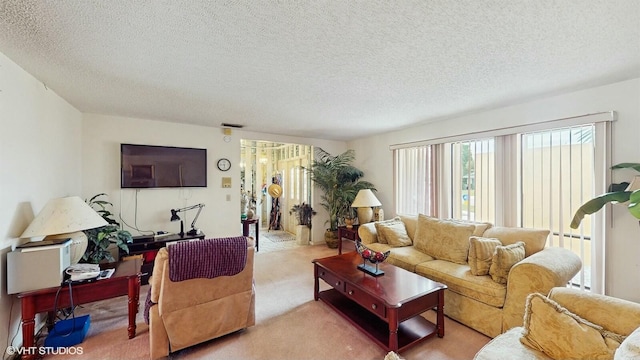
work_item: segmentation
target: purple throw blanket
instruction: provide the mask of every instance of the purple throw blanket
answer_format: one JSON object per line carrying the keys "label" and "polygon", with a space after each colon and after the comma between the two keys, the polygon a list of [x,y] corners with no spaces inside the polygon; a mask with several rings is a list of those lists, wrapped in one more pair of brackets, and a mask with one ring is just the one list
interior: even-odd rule
{"label": "purple throw blanket", "polygon": [[220,276],[232,276],[238,274],[244,269],[247,259],[247,237],[231,237],[229,238],[219,238],[196,241],[180,242],[167,248],[169,257],[169,277],[172,282],[180,281],[197,278],[214,278]]}
{"label": "purple throw blanket", "polygon": [[[169,276],[171,281],[181,281],[196,278],[214,278],[218,276],[232,276],[242,271],[246,265],[248,241],[246,237],[233,237],[229,238],[219,238],[196,241],[187,241],[174,244],[167,249],[169,253]],[[145,303],[144,316],[145,323],[149,324],[149,315],[150,307],[156,304],[151,301],[151,285],[149,287]]]}

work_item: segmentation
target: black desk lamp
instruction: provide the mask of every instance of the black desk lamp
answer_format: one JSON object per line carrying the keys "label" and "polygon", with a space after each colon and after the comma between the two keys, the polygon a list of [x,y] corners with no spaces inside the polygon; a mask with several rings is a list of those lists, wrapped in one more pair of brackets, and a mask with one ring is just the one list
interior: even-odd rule
{"label": "black desk lamp", "polygon": [[198,208],[198,211],[191,224],[191,229],[187,233],[187,235],[192,236],[198,235],[201,231],[194,226],[199,216],[202,209],[205,205],[203,204],[198,204],[179,209],[171,209],[171,217],[170,221],[175,221],[180,220],[180,237],[184,236],[184,227],[183,222],[177,214],[177,213],[186,211]]}

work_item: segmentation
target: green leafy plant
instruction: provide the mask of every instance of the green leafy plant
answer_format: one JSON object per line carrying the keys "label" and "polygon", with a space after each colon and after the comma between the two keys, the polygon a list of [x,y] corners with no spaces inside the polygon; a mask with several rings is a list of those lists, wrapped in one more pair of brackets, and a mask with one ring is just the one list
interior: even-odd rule
{"label": "green leafy plant", "polygon": [[[624,203],[628,201],[627,209],[635,218],[640,219],[640,190],[632,191],[625,191],[629,184],[625,182],[620,184],[612,184],[609,189],[609,192],[598,196],[582,205],[576,212],[570,225],[574,229],[578,228],[585,215],[589,215],[598,211],[608,203]],[[630,168],[640,172],[640,163],[621,163],[612,167],[612,169],[619,169]]]}
{"label": "green leafy plant", "polygon": [[296,218],[299,225],[304,225],[311,228],[311,220],[314,215],[316,215],[316,211],[314,211],[310,205],[304,202],[301,204],[296,204],[290,209],[289,214],[293,214]]}
{"label": "green leafy plant", "polygon": [[99,198],[108,195],[104,193],[100,193],[85,201],[109,224],[101,227],[84,231],[88,239],[88,246],[82,258],[82,262],[99,263],[104,260],[111,261],[115,260],[108,249],[111,244],[114,244],[128,254],[129,252],[128,244],[133,242],[132,236],[128,231],[120,229],[120,224],[112,218],[114,216],[108,208],[114,205],[108,201]]}
{"label": "green leafy plant", "polygon": [[364,189],[369,189],[376,190],[372,183],[360,179],[365,175],[362,171],[353,166],[352,163],[355,159],[355,151],[350,149],[341,154],[334,156],[330,154],[321,148],[315,148],[315,158],[310,169],[308,170],[314,183],[323,193],[321,197],[321,205],[329,214],[329,230],[335,232],[343,219],[348,216],[353,217],[353,211],[350,206],[359,190]]}

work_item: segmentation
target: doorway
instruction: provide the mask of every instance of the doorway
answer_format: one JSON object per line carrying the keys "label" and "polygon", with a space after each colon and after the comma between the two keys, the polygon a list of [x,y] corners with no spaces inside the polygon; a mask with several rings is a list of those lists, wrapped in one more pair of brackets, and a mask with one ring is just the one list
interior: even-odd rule
{"label": "doorway", "polygon": [[261,230],[267,231],[274,230],[281,230],[295,235],[297,221],[295,216],[288,213],[293,205],[311,202],[311,178],[304,169],[310,167],[313,147],[308,145],[280,143],[268,141],[241,139],[241,190],[247,199],[247,211],[252,209],[254,217],[259,217]]}

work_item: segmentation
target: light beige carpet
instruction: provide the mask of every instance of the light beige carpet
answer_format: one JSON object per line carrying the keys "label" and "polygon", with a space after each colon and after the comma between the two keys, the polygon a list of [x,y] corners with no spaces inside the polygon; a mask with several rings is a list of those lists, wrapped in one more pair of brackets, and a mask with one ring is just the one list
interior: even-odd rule
{"label": "light beige carpet", "polygon": [[[376,345],[323,303],[313,301],[313,259],[336,254],[338,250],[319,245],[315,246],[303,246],[292,249],[262,254],[255,257],[256,305],[256,326],[251,328],[174,353],[171,357],[175,359],[300,359],[359,359],[382,360],[387,352]],[[60,359],[148,359],[149,338],[148,329],[140,312],[136,338],[129,340],[127,336],[126,296],[115,299],[88,304],[77,313],[91,313],[91,327],[85,341],[81,344],[83,355],[65,356],[58,355],[46,357]],[[471,359],[478,350],[491,339],[452,320],[445,318],[445,338],[430,338],[399,354],[406,359],[432,359],[436,360]],[[431,320],[435,321],[435,313],[430,311],[422,315]],[[142,293],[146,295],[147,286],[143,286]],[[350,249],[346,241],[345,248]]]}
{"label": "light beige carpet", "polygon": [[259,249],[259,254],[276,251],[286,250],[296,248],[302,246],[308,246],[306,245],[298,245],[295,239],[295,235],[287,232],[283,230],[262,230],[261,228],[259,242],[260,240]]}

